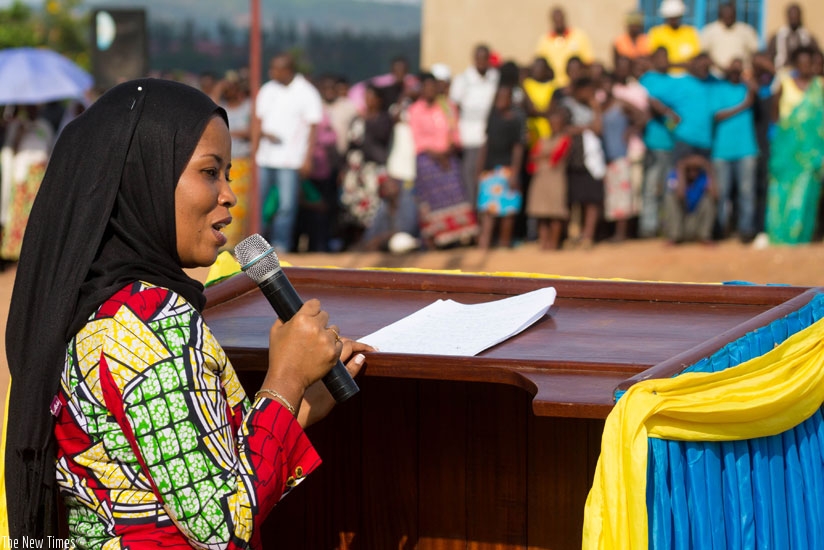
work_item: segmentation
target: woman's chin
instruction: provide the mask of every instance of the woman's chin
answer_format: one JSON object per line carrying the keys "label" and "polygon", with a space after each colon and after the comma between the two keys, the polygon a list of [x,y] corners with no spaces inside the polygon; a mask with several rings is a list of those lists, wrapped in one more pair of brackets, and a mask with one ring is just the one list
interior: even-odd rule
{"label": "woman's chin", "polygon": [[215,262],[220,251],[218,247],[213,250],[208,252],[204,251],[204,252],[181,260],[181,266],[185,269],[194,269],[211,267]]}

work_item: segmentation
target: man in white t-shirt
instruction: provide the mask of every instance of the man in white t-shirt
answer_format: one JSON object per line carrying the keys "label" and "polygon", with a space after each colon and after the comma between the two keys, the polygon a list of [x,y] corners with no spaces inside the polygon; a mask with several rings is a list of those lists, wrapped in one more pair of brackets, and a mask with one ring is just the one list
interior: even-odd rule
{"label": "man in white t-shirt", "polygon": [[459,108],[459,132],[463,150],[462,167],[462,178],[468,199],[474,207],[477,199],[478,156],[486,140],[487,120],[492,106],[499,81],[499,71],[490,65],[490,51],[486,45],[478,45],[474,52],[474,65],[455,77],[450,88],[450,98]]}
{"label": "man in white t-shirt", "polygon": [[[296,72],[293,58],[287,54],[279,54],[270,61],[269,74],[271,80],[262,85],[255,102],[256,114],[253,124],[252,143],[259,172],[259,191],[260,205],[264,213],[262,220],[262,233],[280,253],[292,250],[294,229],[298,211],[299,186],[300,178],[308,177],[311,170],[312,153],[318,124],[322,119],[322,102],[318,90],[301,75]],[[277,190],[277,208],[271,219],[267,219],[267,199],[274,186]]]}
{"label": "man in white t-shirt", "polygon": [[750,71],[752,58],[759,48],[759,42],[756,30],[746,23],[737,21],[735,3],[724,3],[719,6],[718,19],[705,26],[701,33],[701,43],[703,50],[709,54],[715,67],[713,73],[717,76],[723,78],[725,72],[736,58],[742,60],[746,71]]}

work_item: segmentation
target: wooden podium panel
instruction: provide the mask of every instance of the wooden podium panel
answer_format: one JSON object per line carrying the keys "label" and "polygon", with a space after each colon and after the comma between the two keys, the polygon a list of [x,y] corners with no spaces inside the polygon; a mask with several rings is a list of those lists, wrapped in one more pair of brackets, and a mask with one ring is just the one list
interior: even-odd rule
{"label": "wooden podium panel", "polygon": [[[267,547],[297,549],[346,548],[383,550],[399,548],[444,549],[458,548],[545,549],[580,548],[584,505],[599,454],[603,421],[614,403],[614,392],[644,378],[670,376],[736,338],[804,305],[817,290],[791,287],[696,285],[563,280],[412,273],[286,268],[287,275],[303,298],[319,298],[342,334],[357,339],[443,297],[469,304],[497,299],[552,285],[559,295],[549,315],[519,335],[472,358],[372,353],[358,382],[362,391],[308,431],[325,464],[275,509],[264,528]],[[257,390],[266,368],[268,331],[276,315],[252,281],[241,274],[208,289],[205,319],[230,357],[249,394]]]}

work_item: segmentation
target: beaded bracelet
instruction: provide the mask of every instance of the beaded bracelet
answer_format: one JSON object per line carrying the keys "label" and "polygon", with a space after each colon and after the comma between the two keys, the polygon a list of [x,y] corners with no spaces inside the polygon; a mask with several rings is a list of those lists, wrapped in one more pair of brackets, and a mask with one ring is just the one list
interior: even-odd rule
{"label": "beaded bracelet", "polygon": [[275,390],[264,388],[255,393],[255,401],[259,398],[261,394],[269,394],[275,399],[282,403],[289,411],[295,417],[297,414],[295,407],[291,405],[287,399]]}

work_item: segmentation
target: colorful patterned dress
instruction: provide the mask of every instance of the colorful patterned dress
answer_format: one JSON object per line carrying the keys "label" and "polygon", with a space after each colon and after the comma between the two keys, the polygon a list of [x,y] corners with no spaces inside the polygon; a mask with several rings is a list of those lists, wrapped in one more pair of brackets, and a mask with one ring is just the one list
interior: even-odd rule
{"label": "colorful patterned dress", "polygon": [[526,121],[519,112],[511,108],[503,112],[497,108],[493,108],[488,118],[486,134],[486,153],[478,187],[477,211],[491,214],[495,217],[504,217],[518,214],[522,209],[523,198],[520,187],[513,189],[510,185],[514,152],[517,146],[523,146],[526,130]]}
{"label": "colorful patterned dress", "polygon": [[[446,246],[473,238],[478,234],[478,228],[473,206],[467,197],[461,178],[459,158],[451,151],[460,142],[457,123],[457,113],[453,104],[442,97],[431,104],[420,98],[408,108],[408,117],[417,155],[415,189],[419,210],[420,233],[423,238],[432,240],[436,246]],[[445,160],[439,159],[434,155],[447,155]]]}
{"label": "colorful patterned dress", "polygon": [[54,139],[53,131],[49,123],[41,118],[32,122],[16,120],[10,123],[6,131],[5,143],[0,154],[0,177],[1,183],[0,196],[0,258],[15,261],[19,259],[24,233],[35,198],[42,182]]}
{"label": "colorful patterned dress", "polygon": [[780,119],[771,146],[766,217],[766,228],[771,244],[793,244],[808,243],[812,240],[817,222],[824,170],[824,78],[815,77],[804,92],[799,88],[791,75],[782,80],[782,95]]}
{"label": "colorful patterned dress", "polygon": [[296,419],[277,401],[261,398],[251,404],[223,350],[197,311],[186,300],[170,290],[141,283],[130,284],[104,303],[69,344],[59,393],[51,409],[56,418],[58,484],[66,504],[70,534],[78,548],[190,548],[260,548],[258,526],[280,498],[320,464],[318,456]]}

